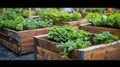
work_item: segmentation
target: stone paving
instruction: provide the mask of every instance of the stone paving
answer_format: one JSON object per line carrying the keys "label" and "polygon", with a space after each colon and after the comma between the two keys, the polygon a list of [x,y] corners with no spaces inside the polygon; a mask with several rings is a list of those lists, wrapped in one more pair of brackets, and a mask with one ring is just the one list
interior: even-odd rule
{"label": "stone paving", "polygon": [[17,55],[13,52],[1,45],[0,46],[0,60],[34,60],[34,53],[27,54],[20,56]]}

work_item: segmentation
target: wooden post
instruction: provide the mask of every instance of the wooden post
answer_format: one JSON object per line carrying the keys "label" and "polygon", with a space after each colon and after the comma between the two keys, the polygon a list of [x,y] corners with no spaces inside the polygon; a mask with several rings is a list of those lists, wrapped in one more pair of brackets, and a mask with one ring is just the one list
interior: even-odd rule
{"label": "wooden post", "polygon": [[31,18],[31,8],[29,8],[29,18]]}
{"label": "wooden post", "polygon": [[54,8],[50,8],[50,9],[52,12]]}
{"label": "wooden post", "polygon": [[24,8],[20,8],[20,11],[24,10],[22,9]]}
{"label": "wooden post", "polygon": [[76,8],[76,12],[79,12],[79,8]]}
{"label": "wooden post", "polygon": [[58,8],[59,12],[61,9],[62,8]]}
{"label": "wooden post", "polygon": [[37,15],[39,15],[40,8],[36,8]]}
{"label": "wooden post", "polygon": [[3,8],[3,12],[5,12],[5,8]]}

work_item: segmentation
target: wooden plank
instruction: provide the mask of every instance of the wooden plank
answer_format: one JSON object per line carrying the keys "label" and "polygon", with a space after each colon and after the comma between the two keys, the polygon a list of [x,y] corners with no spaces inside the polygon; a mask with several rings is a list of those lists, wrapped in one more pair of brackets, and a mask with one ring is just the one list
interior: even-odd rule
{"label": "wooden plank", "polygon": [[19,34],[23,40],[25,38],[30,38],[34,36],[35,34],[35,30],[28,30],[24,31],[20,31]]}
{"label": "wooden plank", "polygon": [[45,60],[44,57],[39,54],[36,54],[36,59],[34,60]]}
{"label": "wooden plank", "polygon": [[119,37],[120,37],[120,30],[118,29],[108,28],[100,27],[88,26],[80,26],[80,29],[82,29],[92,33],[101,33],[105,31],[109,31],[110,33]]}
{"label": "wooden plank", "polygon": [[104,48],[99,48],[95,50],[92,52],[91,60],[105,60],[105,58],[104,58],[106,55],[106,49]]}
{"label": "wooden plank", "polygon": [[[45,60],[64,60],[61,55],[51,51],[44,49],[40,47],[37,47],[37,54],[39,54],[43,57],[44,57]],[[64,59],[67,60],[71,60],[69,59]]]}
{"label": "wooden plank", "polygon": [[[5,40],[9,42],[17,45],[18,43],[18,41],[8,36],[5,36],[0,34],[0,38]],[[2,41],[1,40],[1,42],[2,42]]]}
{"label": "wooden plank", "polygon": [[[34,52],[34,48],[33,43],[30,47],[30,44],[26,44],[26,46],[23,46],[22,44],[21,49],[21,54],[32,53]],[[28,47],[28,45],[29,45],[29,46]]]}
{"label": "wooden plank", "polygon": [[79,25],[84,24],[92,24],[90,23],[85,19],[83,19],[85,18],[81,19],[78,21]]}
{"label": "wooden plank", "polygon": [[1,38],[0,39],[0,43],[6,47],[11,50],[13,50],[13,52],[18,53],[19,53],[19,47],[15,44],[13,44]]}
{"label": "wooden plank", "polygon": [[8,48],[11,48],[12,43],[10,43],[7,41],[1,38],[0,39],[0,44],[1,44]]}
{"label": "wooden plank", "polygon": [[35,15],[37,16],[31,16],[31,18],[39,18],[39,15]]}
{"label": "wooden plank", "polygon": [[114,59],[115,61],[115,58],[119,58],[120,60],[120,48],[119,50],[120,46],[119,47],[120,43],[118,42],[116,43],[115,41],[113,44],[112,42],[110,46],[107,46],[109,47],[105,49],[107,50],[106,57],[105,56],[106,60],[110,60]]}
{"label": "wooden plank", "polygon": [[26,43],[22,43],[21,48],[21,54],[30,53],[34,52],[34,42],[30,42],[28,43],[27,41]]}
{"label": "wooden plank", "polygon": [[78,50],[76,49],[72,50],[74,51],[69,52],[68,57],[72,59],[73,60],[78,60]]}
{"label": "wooden plank", "polygon": [[5,28],[1,30],[0,29],[0,34],[6,36],[8,36],[17,40],[18,40],[17,36],[18,38],[18,33],[16,31]]}
{"label": "wooden plank", "polygon": [[68,24],[74,27],[76,26],[80,26],[79,25],[78,21],[72,21],[67,23],[70,23]]}
{"label": "wooden plank", "polygon": [[15,53],[20,54],[20,46],[19,48],[16,44],[12,44],[10,49],[15,52]]}
{"label": "wooden plank", "polygon": [[71,21],[69,22],[54,22],[53,25],[63,26],[64,25],[71,25],[72,27],[76,26],[80,26],[79,25],[78,21]]}
{"label": "wooden plank", "polygon": [[50,28],[44,28],[40,29],[36,29],[35,31],[35,34],[36,36],[41,35],[48,34]]}
{"label": "wooden plank", "polygon": [[64,51],[55,47],[55,46],[59,44],[59,43],[54,42],[46,39],[44,38],[39,38],[37,41],[37,45],[43,48],[54,52],[59,53],[62,51]]}
{"label": "wooden plank", "polygon": [[21,41],[22,45],[24,43],[30,42],[28,43],[33,43],[34,41],[32,37],[30,38],[22,38]]}
{"label": "wooden plank", "polygon": [[72,28],[75,30],[79,30],[79,28],[80,27],[76,26]]}

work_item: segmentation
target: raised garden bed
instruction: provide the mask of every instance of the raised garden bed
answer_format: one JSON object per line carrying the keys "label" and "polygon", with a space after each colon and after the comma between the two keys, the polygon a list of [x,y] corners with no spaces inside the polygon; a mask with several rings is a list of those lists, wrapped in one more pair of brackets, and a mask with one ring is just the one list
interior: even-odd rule
{"label": "raised garden bed", "polygon": [[119,18],[120,20],[120,14],[115,12],[116,13],[106,13],[102,14],[96,13],[88,13],[87,17],[86,15],[86,20],[90,23],[92,24],[90,25],[85,25],[87,26],[84,25],[83,27],[81,24],[79,28],[87,31],[93,33],[101,33],[105,31],[107,31],[114,35],[118,36],[119,38],[120,36],[120,23]]}
{"label": "raised garden bed", "polygon": [[86,31],[93,33],[101,33],[105,31],[107,31],[114,35],[118,36],[119,38],[120,36],[120,29],[111,28],[99,27],[94,26],[90,25],[79,25],[79,28]]}
{"label": "raised garden bed", "polygon": [[11,29],[4,28],[0,30],[0,43],[11,50],[19,55],[32,52],[34,51],[34,47],[33,46],[34,42],[33,38],[34,36],[47,34],[49,32],[49,28],[43,28],[32,30],[18,31],[11,30]]}
{"label": "raised garden bed", "polygon": [[[106,44],[100,44],[91,46],[87,48],[81,49],[76,49],[69,53],[69,58],[73,60],[116,60],[120,59],[120,48],[119,50],[120,46],[120,40],[119,40]],[[57,45],[61,43],[49,40],[47,35],[42,35],[44,36],[35,36],[34,40],[35,42],[35,49],[36,47],[35,58],[37,60],[42,60],[40,59],[47,60],[62,60],[61,57],[60,52],[64,51],[63,50],[59,48],[59,49],[55,47]]]}
{"label": "raised garden bed", "polygon": [[63,26],[64,25],[69,25],[73,27],[78,26],[81,24],[90,24],[84,19],[79,20],[81,21],[76,21],[64,22],[54,22],[53,25]]}
{"label": "raised garden bed", "polygon": [[[29,53],[34,51],[34,47],[33,46],[34,42],[33,37],[36,36],[41,35],[48,34],[50,27],[46,28],[43,28],[31,30],[17,31],[5,28],[1,29],[0,32],[0,43],[11,50],[19,55]],[[74,30],[78,30],[78,26],[72,28],[76,29]]]}
{"label": "raised garden bed", "polygon": [[53,9],[52,11],[47,9],[42,9],[40,12],[39,16],[44,19],[51,19],[53,21],[53,25],[63,26],[64,25],[70,25],[74,27],[75,26],[79,26],[79,20],[80,22],[82,18],[81,14],[75,11],[74,11],[71,13],[70,13],[66,11],[60,11],[57,9]]}

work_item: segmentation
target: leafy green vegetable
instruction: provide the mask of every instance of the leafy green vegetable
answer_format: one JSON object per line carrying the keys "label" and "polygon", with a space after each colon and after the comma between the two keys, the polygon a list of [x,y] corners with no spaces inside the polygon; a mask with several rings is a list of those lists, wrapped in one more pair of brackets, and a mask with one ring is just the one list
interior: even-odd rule
{"label": "leafy green vegetable", "polygon": [[115,13],[114,16],[114,22],[113,27],[117,27],[120,28],[120,14],[119,13]]}
{"label": "leafy green vegetable", "polygon": [[17,14],[14,12],[10,11],[6,11],[4,12],[3,12],[1,16],[2,16],[2,20],[7,20],[5,19],[10,20],[14,20],[16,18]]}
{"label": "leafy green vegetable", "polygon": [[70,34],[73,33],[73,28],[70,26],[66,25],[61,27],[57,26],[54,26],[51,28],[49,33],[48,34],[48,38],[51,39],[55,40],[56,41],[61,41],[65,42],[70,39]]}
{"label": "leafy green vegetable", "polygon": [[57,41],[62,43],[56,46],[58,48],[62,48],[63,49],[62,56],[63,54],[63,58],[67,58],[69,51],[72,51],[73,49],[84,48],[89,47],[87,46],[91,45],[90,41],[88,41],[89,39],[90,33],[83,30],[73,30],[72,26],[66,25],[65,25],[61,27],[59,26],[53,26],[50,30],[48,34],[48,38],[56,41]]}
{"label": "leafy green vegetable", "polygon": [[22,12],[21,12],[20,8],[6,8],[5,12],[6,11],[8,11],[15,12],[17,16],[22,16]]}
{"label": "leafy green vegetable", "polygon": [[26,18],[25,21],[25,26],[23,27],[27,27],[26,28],[31,30],[34,29],[39,28],[43,27],[41,28],[48,27],[52,26],[52,22],[48,20],[44,20],[40,19],[38,20]]}
{"label": "leafy green vegetable", "polygon": [[118,13],[108,13],[101,15],[97,13],[88,13],[88,16],[87,14],[86,18],[88,21],[89,22],[93,24],[94,26],[98,26],[109,27],[116,28],[120,28],[120,14]]}
{"label": "leafy green vegetable", "polygon": [[[73,28],[72,27],[68,25],[65,25],[61,27],[59,26],[53,26],[50,30],[48,34],[48,38],[53,40],[56,41],[60,42],[62,43],[58,45],[55,47],[63,49],[63,52],[60,54],[64,55],[62,57],[66,59],[67,57],[68,59],[68,56],[69,52],[75,49],[84,48],[89,47],[91,44],[90,40],[89,42],[90,37],[90,33],[83,30],[73,30]],[[118,39],[118,37],[113,35],[108,32],[104,32],[101,34],[95,34],[94,39],[93,37],[93,41],[97,44],[105,43],[109,43]]]}
{"label": "leafy green vegetable", "polygon": [[41,18],[42,16],[43,19],[47,18],[45,19],[50,19],[49,16],[51,16],[52,13],[50,9],[41,9],[39,14]]}
{"label": "leafy green vegetable", "polygon": [[89,13],[86,17],[87,20],[91,23],[96,26],[99,26],[102,21],[101,20],[102,16],[100,14],[96,13]]}
{"label": "leafy green vegetable", "polygon": [[16,25],[17,25],[15,21],[11,20],[11,24],[10,22],[11,26],[11,29],[16,29]]}
{"label": "leafy green vegetable", "polygon": [[[11,29],[12,27],[13,20],[9,20],[7,23],[7,28]],[[15,26],[14,25],[14,27],[15,27]]]}
{"label": "leafy green vegetable", "polygon": [[26,18],[25,21],[25,26],[23,27],[27,27],[26,28],[31,30],[36,28],[37,26],[36,27],[37,20],[33,19]]}
{"label": "leafy green vegetable", "polygon": [[70,13],[69,13],[66,11],[59,11],[56,9],[52,10],[52,11],[48,9],[43,9],[39,12],[41,13],[39,14],[41,18],[44,18],[51,19],[55,22],[62,22],[75,21],[81,19],[81,14],[76,12]]}
{"label": "leafy green vegetable", "polygon": [[73,15],[71,19],[74,21],[76,21],[80,19],[82,17],[80,13],[74,11],[72,14]]}
{"label": "leafy green vegetable", "polygon": [[[27,10],[23,10],[22,15],[27,18],[29,18],[29,11]],[[31,11],[31,15],[33,16],[36,15],[35,11]]]}
{"label": "leafy green vegetable", "polygon": [[80,39],[84,41],[87,41],[89,39],[90,33],[83,30],[76,30],[76,32],[75,30],[73,34],[71,34],[71,39],[74,40],[79,38]]}
{"label": "leafy green vegetable", "polygon": [[18,16],[17,18],[16,16],[15,22],[16,24],[20,24],[21,23],[23,25],[25,25],[25,21],[23,17],[22,16]]}
{"label": "leafy green vegetable", "polygon": [[2,22],[0,22],[0,28],[2,28],[3,24],[2,26]]}
{"label": "leafy green vegetable", "polygon": [[[23,13],[20,9],[16,8],[12,9],[14,8],[7,8],[5,12],[2,13],[2,18],[0,18],[0,28],[7,28],[15,30],[24,30],[31,29],[29,30],[43,27],[48,27],[52,26],[52,21],[50,20],[46,20],[48,19],[44,20],[43,19],[37,20],[33,19],[29,18],[30,19],[22,17],[25,16],[29,17],[27,16],[29,16],[29,11],[27,10],[23,10]],[[35,13],[36,12],[32,11],[32,16],[34,14],[35,16]]]}
{"label": "leafy green vegetable", "polygon": [[28,10],[24,10],[23,12],[23,16],[27,17],[28,19],[29,15],[29,11]]}
{"label": "leafy green vegetable", "polygon": [[21,24],[17,24],[16,29],[17,30],[23,30],[23,25]]}
{"label": "leafy green vegetable", "polygon": [[83,8],[81,9],[86,11],[86,12],[99,13],[103,14],[104,12],[105,11],[109,8]]}
{"label": "leafy green vegetable", "polygon": [[78,40],[73,41],[75,40],[68,40],[67,42],[63,43],[63,42],[55,47],[60,48],[64,49],[62,50],[64,51],[60,54],[64,55],[62,56],[64,59],[68,58],[68,56],[69,52],[74,50],[75,49],[85,48],[91,45],[90,41],[84,41],[80,39],[76,39]]}
{"label": "leafy green vegetable", "polygon": [[52,22],[50,20],[44,19],[46,20],[38,20],[38,24],[36,24],[40,27],[44,27],[42,28],[47,27],[48,27],[52,26]]}
{"label": "leafy green vegetable", "polygon": [[95,38],[94,36],[93,41],[97,44],[105,43],[109,43],[118,39],[118,37],[113,35],[108,32],[104,32],[101,34],[95,34]]}
{"label": "leafy green vegetable", "polygon": [[5,21],[4,20],[0,20],[0,28],[4,27]]}

